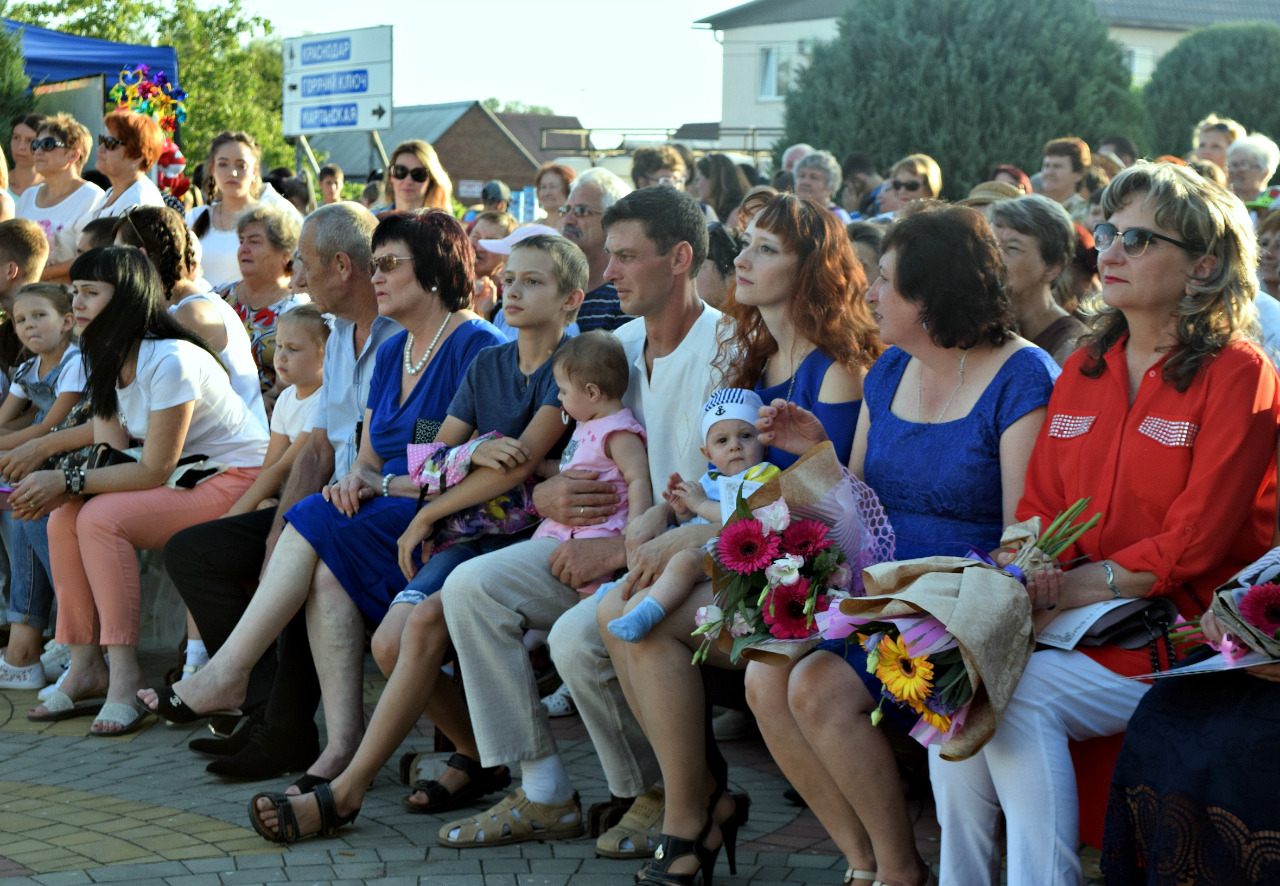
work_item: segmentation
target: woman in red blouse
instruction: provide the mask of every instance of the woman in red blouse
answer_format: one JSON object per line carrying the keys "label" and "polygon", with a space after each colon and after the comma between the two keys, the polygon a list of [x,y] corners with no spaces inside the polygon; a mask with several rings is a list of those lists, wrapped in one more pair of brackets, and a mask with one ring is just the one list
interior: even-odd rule
{"label": "woman in red blouse", "polygon": [[[1268,549],[1276,517],[1275,451],[1280,412],[1277,375],[1264,353],[1244,335],[1254,320],[1256,249],[1244,205],[1222,188],[1172,164],[1138,164],[1113,179],[1102,200],[1108,221],[1095,228],[1104,306],[1083,346],[1067,362],[1049,403],[1048,415],[1034,449],[1017,516],[1051,518],[1082,497],[1091,496],[1089,511],[1101,511],[1102,521],[1061,558],[1088,558],[1067,571],[1040,575],[1027,586],[1036,610],[1060,610],[1121,597],[1168,596],[1187,619],[1206,611],[1212,589]],[[1149,651],[1099,647],[1086,651],[1036,651],[994,738],[979,754],[963,762],[944,762],[933,748],[930,769],[942,832],[943,885],[997,883],[1001,868],[996,822],[1003,808],[1007,822],[1009,886],[1081,883],[1076,786],[1067,741],[1121,733],[1148,685],[1126,677],[1151,671]]]}

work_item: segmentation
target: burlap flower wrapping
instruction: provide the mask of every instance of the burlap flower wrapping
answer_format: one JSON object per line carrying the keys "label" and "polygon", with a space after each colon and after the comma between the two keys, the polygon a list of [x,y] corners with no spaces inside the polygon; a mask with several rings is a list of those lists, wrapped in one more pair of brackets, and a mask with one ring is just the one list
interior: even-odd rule
{"label": "burlap flower wrapping", "polygon": [[[858,490],[863,489],[874,500],[869,488],[849,475],[840,462],[830,442],[825,442],[811,449],[778,476],[768,481],[747,498],[747,503],[753,511],[783,498],[794,519],[816,519],[832,528],[831,537],[845,554],[847,561],[855,571],[892,554],[892,532],[877,501],[867,502]],[[773,665],[783,665],[811,651],[822,638],[815,635],[805,640],[770,639],[758,642],[743,650],[741,657]],[[704,569],[712,576],[714,590],[718,593],[732,576],[722,569],[708,552],[704,559]],[[731,653],[734,639],[727,630],[719,634],[716,643],[726,654]]]}
{"label": "burlap flower wrapping", "polygon": [[[962,760],[972,756],[992,737],[1025,668],[1035,644],[1029,598],[1023,584],[1003,570],[978,560],[952,557],[933,557],[871,565],[862,572],[867,596],[841,601],[840,612],[863,617],[896,617],[924,611],[940,621],[955,638],[975,693],[964,727],[940,748],[944,760]],[[1040,531],[1039,517],[1007,527],[1001,540],[1001,547],[1018,548],[1034,542]]]}
{"label": "burlap flower wrapping", "polygon": [[1275,548],[1247,567],[1215,591],[1210,610],[1217,616],[1223,628],[1251,649],[1264,654],[1280,662],[1280,642],[1251,623],[1241,614],[1240,605],[1242,599],[1252,586],[1268,583],[1280,583],[1280,548]]}

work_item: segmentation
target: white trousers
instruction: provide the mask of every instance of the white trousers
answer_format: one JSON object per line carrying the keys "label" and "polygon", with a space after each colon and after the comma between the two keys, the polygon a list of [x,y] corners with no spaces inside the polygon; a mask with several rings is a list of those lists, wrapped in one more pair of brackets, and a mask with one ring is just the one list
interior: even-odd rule
{"label": "white trousers", "polygon": [[930,772],[941,830],[941,886],[980,886],[1000,883],[1001,852],[996,835],[1001,808],[1005,812],[1008,856],[1008,886],[1080,886],[1083,877],[1078,852],[1078,803],[1075,774],[1067,742],[1121,733],[1149,685],[1117,675],[1077,651],[1043,650],[1034,653],[992,740],[970,759],[951,763],[941,759],[937,745],[930,748]]}

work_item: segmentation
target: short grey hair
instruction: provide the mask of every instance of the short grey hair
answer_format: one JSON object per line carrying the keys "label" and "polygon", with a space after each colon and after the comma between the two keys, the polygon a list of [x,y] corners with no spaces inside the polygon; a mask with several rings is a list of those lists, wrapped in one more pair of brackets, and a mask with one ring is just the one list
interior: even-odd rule
{"label": "short grey hair", "polygon": [[1270,181],[1280,163],[1280,147],[1271,139],[1260,133],[1253,133],[1242,137],[1231,143],[1227,151],[1228,163],[1234,155],[1247,153],[1266,173],[1266,180]]}
{"label": "short grey hair", "polygon": [[320,258],[322,266],[328,267],[334,255],[341,252],[349,257],[357,271],[372,276],[372,236],[378,222],[371,212],[357,203],[346,201],[319,207],[307,216],[302,226],[303,235],[311,231],[313,246]]}
{"label": "short grey hair", "polygon": [[810,145],[806,143],[797,143],[787,148],[781,155],[783,166],[785,168],[787,157],[794,152],[802,152],[802,156],[813,153],[815,149]]}
{"label": "short grey hair", "polygon": [[840,166],[834,155],[828,151],[814,151],[805,155],[793,168],[793,173],[798,174],[801,169],[810,168],[819,169],[824,173],[828,188],[833,195],[838,191],[842,182],[842,175]]}
{"label": "short grey hair", "polygon": [[606,211],[633,190],[621,178],[606,168],[602,167],[592,167],[577,177],[572,184],[571,191],[584,184],[589,184],[596,188],[601,194],[601,209]]}
{"label": "short grey hair", "polygon": [[301,217],[295,212],[285,211],[277,206],[259,203],[237,217],[236,225],[237,233],[242,235],[248,226],[256,223],[262,225],[272,248],[287,255],[292,255],[298,244],[302,226]]}
{"label": "short grey hair", "polygon": [[1048,265],[1059,265],[1064,269],[1071,264],[1075,254],[1077,238],[1074,223],[1069,215],[1059,202],[1038,194],[994,202],[988,208],[991,225],[1004,227],[1033,238],[1037,242],[1042,260]]}

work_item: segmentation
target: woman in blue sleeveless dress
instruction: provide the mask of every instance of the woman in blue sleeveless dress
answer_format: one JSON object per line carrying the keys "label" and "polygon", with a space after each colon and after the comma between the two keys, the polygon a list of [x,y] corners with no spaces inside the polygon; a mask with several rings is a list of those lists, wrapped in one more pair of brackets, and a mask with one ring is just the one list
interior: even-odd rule
{"label": "woman in blue sleeveless dress", "polygon": [[[749,221],[736,265],[737,286],[721,308],[735,323],[733,336],[723,344],[718,362],[723,369],[722,387],[756,388],[764,399],[781,398],[817,412],[827,424],[841,459],[848,458],[859,413],[865,373],[882,349],[863,302],[866,280],[845,231],[827,209],[815,202],[786,194],[747,202],[740,211]],[[650,863],[640,883],[691,883],[708,846],[735,840],[734,830],[747,811],[724,792],[725,774],[722,761],[710,767],[706,758],[704,691],[699,670],[686,664],[699,638],[690,637],[693,609],[711,601],[709,583],[636,645],[601,633],[622,683],[633,685],[637,717],[644,725],[662,771],[666,805],[662,839],[666,861]],[[596,617],[602,622],[621,613],[621,590],[616,590],[600,602]],[[775,447],[767,452],[767,460],[784,468],[796,460],[796,455]],[[646,700],[661,699],[661,710],[644,710]],[[728,658],[719,654],[714,666],[729,668]],[[709,881],[713,872],[703,869],[702,877]]]}
{"label": "woman in blue sleeveless dress", "polygon": [[[970,544],[984,551],[995,549],[1021,495],[1027,464],[1058,369],[1050,356],[1015,334],[998,245],[983,216],[968,208],[937,206],[915,212],[890,228],[868,300],[889,349],[869,372],[849,469],[877,492],[897,536],[896,558],[964,554]],[[872,727],[869,715],[879,700],[881,685],[866,669],[866,655],[860,644],[824,643],[789,669],[750,664],[747,677],[748,698],[776,762],[813,809],[849,862],[844,883],[930,883],[933,875],[917,853],[892,751],[882,729]],[[801,453],[825,436],[816,417],[777,402],[762,413],[762,440]],[[915,720],[894,706],[886,706],[885,717],[908,730]]]}

